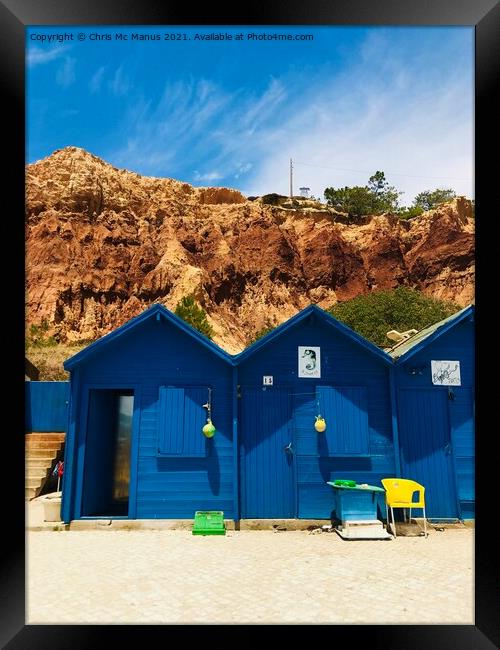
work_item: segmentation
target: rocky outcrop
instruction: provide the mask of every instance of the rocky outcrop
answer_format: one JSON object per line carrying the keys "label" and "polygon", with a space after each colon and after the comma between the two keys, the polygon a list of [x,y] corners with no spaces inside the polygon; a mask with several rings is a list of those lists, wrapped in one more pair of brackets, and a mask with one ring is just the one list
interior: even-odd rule
{"label": "rocky outcrop", "polygon": [[226,188],[196,188],[176,180],[145,177],[112,166],[82,149],[69,147],[27,167],[26,206],[27,251],[27,322],[36,324],[45,319],[63,341],[91,340],[112,330],[156,301],[173,310],[181,297],[192,292],[207,311],[215,332],[215,341],[230,352],[241,351],[253,333],[269,323],[279,324],[313,301],[324,307],[375,289],[387,289],[403,284],[420,289],[428,294],[466,305],[474,296],[474,234],[471,204],[466,198],[457,199],[406,223],[392,216],[378,216],[367,219],[360,225],[349,225],[332,211],[322,208],[293,209],[246,200],[240,192]]}

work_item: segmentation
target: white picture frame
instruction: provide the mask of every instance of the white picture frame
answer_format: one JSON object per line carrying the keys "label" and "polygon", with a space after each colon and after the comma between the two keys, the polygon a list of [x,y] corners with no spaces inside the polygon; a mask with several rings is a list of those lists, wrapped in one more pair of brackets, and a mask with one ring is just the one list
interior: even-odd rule
{"label": "white picture frame", "polygon": [[460,365],[460,361],[456,360],[455,361],[449,360],[431,360],[431,372],[432,382],[434,385],[449,386],[461,386]]}
{"label": "white picture frame", "polygon": [[298,346],[298,378],[321,378],[321,352],[320,347],[314,346]]}

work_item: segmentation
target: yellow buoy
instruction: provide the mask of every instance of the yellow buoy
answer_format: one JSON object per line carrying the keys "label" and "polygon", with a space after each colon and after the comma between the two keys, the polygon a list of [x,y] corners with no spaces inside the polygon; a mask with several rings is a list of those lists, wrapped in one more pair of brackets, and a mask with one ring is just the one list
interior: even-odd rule
{"label": "yellow buoy", "polygon": [[314,426],[317,432],[324,432],[326,429],[326,422],[324,418],[323,417],[319,415],[320,416],[316,416],[316,420]]}
{"label": "yellow buoy", "polygon": [[203,426],[202,431],[204,435],[208,438],[209,438],[213,437],[216,431],[215,427],[210,419],[208,419],[206,424]]}

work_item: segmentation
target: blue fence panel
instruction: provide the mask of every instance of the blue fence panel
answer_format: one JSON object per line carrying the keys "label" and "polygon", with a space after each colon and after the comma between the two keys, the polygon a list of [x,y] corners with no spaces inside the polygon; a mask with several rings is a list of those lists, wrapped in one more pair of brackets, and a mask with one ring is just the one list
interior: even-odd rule
{"label": "blue fence panel", "polygon": [[69,393],[69,382],[53,382],[49,381],[45,382],[25,381],[25,430],[28,432],[65,432],[67,427],[67,421]]}

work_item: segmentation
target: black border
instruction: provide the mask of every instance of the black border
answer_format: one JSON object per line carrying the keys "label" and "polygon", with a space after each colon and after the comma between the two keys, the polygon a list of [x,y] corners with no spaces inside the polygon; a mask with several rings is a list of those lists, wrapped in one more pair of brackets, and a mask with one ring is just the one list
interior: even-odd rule
{"label": "black border", "polygon": [[[9,95],[1,108],[5,126],[3,134],[13,138],[12,146],[3,149],[6,166],[3,199],[13,199],[13,210],[3,210],[4,226],[13,228],[5,240],[9,247],[19,244],[17,271],[20,289],[9,293],[9,351],[14,354],[14,368],[18,367],[16,389],[21,409],[24,401],[24,388],[21,377],[23,347],[24,309],[22,282],[24,278],[24,232],[17,226],[24,201],[24,27],[28,25],[103,24],[285,25],[290,24],[393,25],[476,25],[476,201],[480,218],[498,221],[498,197],[494,195],[498,185],[498,165],[488,157],[489,150],[498,156],[498,118],[500,106],[494,95],[500,76],[500,6],[497,0],[336,0],[278,0],[248,7],[237,16],[222,4],[208,3],[196,8],[196,14],[188,7],[155,0],[0,0],[0,77]],[[176,631],[174,626],[24,626],[24,520],[20,513],[24,499],[24,476],[18,469],[24,465],[24,431],[5,427],[4,432],[13,451],[4,457],[4,467],[14,475],[4,483],[10,496],[2,502],[4,516],[2,566],[0,577],[0,646],[11,648],[88,648],[116,644],[122,635],[126,641],[141,643],[164,630],[170,640]],[[398,648],[490,648],[500,643],[498,600],[498,581],[492,560],[499,552],[485,550],[486,542],[495,540],[485,518],[494,518],[496,513],[487,503],[490,491],[484,477],[496,478],[493,462],[480,441],[490,439],[487,434],[482,436],[478,425],[477,486],[476,570],[476,626],[334,626],[331,643],[359,641],[359,632],[368,631],[367,640],[372,647]],[[475,403],[484,404],[480,390],[484,384],[478,372]],[[475,294],[480,296],[482,270],[479,264]],[[10,262],[3,275],[9,284],[13,268]],[[190,626],[189,637],[194,632],[204,634],[203,626]],[[488,428],[493,435],[498,428],[498,417]],[[480,228],[475,240],[481,248],[483,234]],[[188,631],[184,627],[179,630],[186,642]],[[479,310],[480,330],[486,319]],[[250,626],[274,628],[282,635],[281,626]],[[22,459],[17,467],[12,461],[14,457]],[[329,635],[320,641],[330,641]]]}

